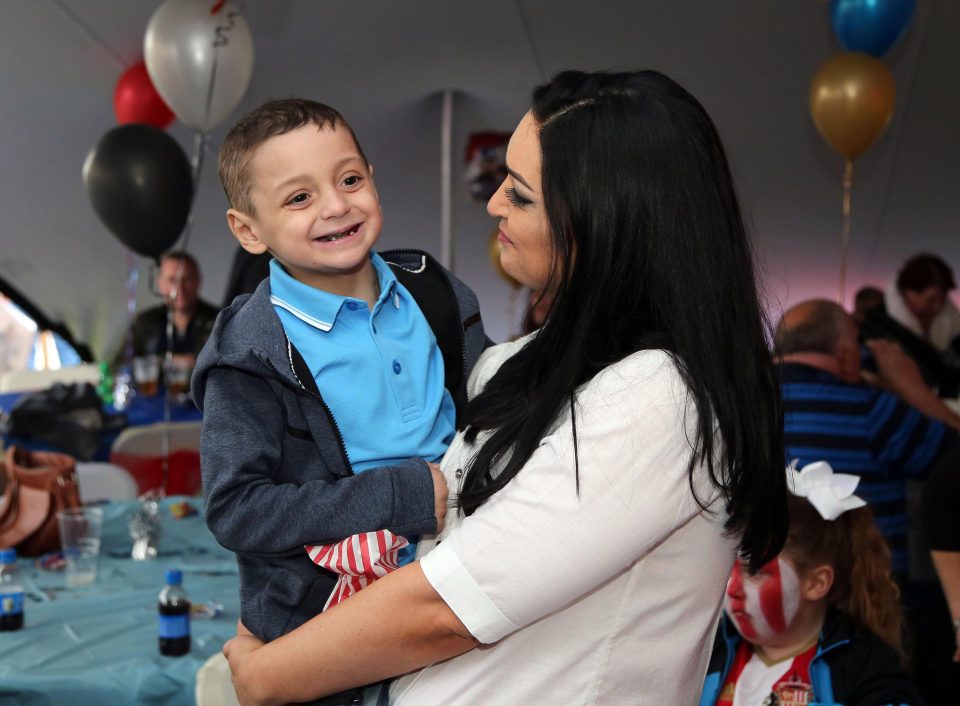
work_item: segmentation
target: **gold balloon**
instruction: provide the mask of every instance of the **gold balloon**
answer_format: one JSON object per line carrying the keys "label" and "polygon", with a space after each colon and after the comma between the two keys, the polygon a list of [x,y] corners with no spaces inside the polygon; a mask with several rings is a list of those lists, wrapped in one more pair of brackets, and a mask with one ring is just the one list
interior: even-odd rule
{"label": "gold balloon", "polygon": [[865,151],[885,130],[891,119],[895,102],[895,87],[892,75],[882,62],[864,53],[848,52],[833,56],[823,63],[813,79],[810,91],[810,110],[817,129],[834,150],[848,159],[854,159]]}
{"label": "gold balloon", "polygon": [[499,230],[495,228],[490,237],[488,247],[488,256],[496,272],[502,278],[514,289],[519,289],[522,285],[503,269],[500,257],[502,246],[498,238]]}

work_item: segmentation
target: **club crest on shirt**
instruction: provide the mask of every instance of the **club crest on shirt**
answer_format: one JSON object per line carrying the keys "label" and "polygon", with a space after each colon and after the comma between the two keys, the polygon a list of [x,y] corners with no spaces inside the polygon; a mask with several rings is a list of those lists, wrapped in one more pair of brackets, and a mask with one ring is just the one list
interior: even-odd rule
{"label": "club crest on shirt", "polygon": [[762,706],[808,706],[813,700],[812,686],[796,674],[792,674],[791,676],[775,685],[773,691],[762,701]]}

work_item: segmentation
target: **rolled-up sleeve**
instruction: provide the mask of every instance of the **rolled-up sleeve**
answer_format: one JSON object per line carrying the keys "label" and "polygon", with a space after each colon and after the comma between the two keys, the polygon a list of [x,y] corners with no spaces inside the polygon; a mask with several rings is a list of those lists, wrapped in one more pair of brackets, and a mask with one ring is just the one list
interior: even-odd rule
{"label": "rolled-up sleeve", "polygon": [[[697,413],[673,362],[660,351],[644,351],[604,370],[576,395],[576,421],[580,485],[578,494],[570,413],[563,415],[556,430],[544,438],[521,472],[420,561],[428,581],[476,639],[489,644],[572,603],[630,567],[702,510],[692,494],[687,473]],[[694,480],[703,500],[710,502],[714,495],[701,470]]]}

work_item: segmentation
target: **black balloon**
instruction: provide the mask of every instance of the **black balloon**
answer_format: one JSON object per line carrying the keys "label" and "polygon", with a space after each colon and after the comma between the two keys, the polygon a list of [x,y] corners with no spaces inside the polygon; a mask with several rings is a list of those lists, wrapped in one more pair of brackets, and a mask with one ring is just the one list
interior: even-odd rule
{"label": "black balloon", "polygon": [[125,245],[141,255],[156,258],[171,247],[180,236],[190,212],[193,190],[191,167],[180,145],[163,130],[146,124],[126,124],[112,129],[103,135],[88,155],[83,167],[83,182],[94,209],[108,229]]}

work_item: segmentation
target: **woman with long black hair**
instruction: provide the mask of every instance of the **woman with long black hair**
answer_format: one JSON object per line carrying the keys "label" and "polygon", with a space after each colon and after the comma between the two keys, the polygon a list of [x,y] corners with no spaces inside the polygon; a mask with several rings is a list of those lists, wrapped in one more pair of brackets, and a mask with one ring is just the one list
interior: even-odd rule
{"label": "woman with long black hair", "polygon": [[422,542],[420,561],[400,569],[268,646],[242,635],[225,646],[241,701],[254,704],[299,701],[405,673],[390,689],[391,704],[689,704],[697,700],[727,579],[737,553],[755,569],[779,553],[787,527],[781,416],[748,238],[719,135],[700,103],[659,72],[628,73],[562,73],[533,93],[533,105],[511,138],[507,156],[509,175],[487,208],[499,221],[503,268],[522,284],[553,299],[543,327],[525,338],[487,350],[471,375],[469,406],[442,465],[458,509],[432,550]]}

